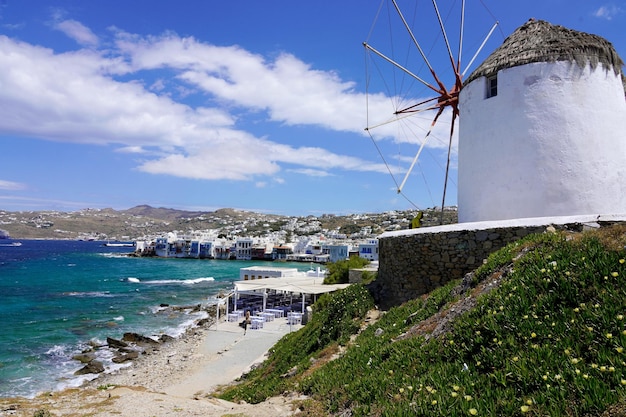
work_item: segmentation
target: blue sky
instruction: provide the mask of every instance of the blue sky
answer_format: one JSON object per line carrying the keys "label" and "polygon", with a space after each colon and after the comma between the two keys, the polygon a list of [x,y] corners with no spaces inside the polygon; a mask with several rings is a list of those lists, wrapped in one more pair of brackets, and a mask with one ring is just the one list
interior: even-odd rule
{"label": "blue sky", "polygon": [[[210,211],[226,207],[285,215],[345,214],[432,207],[441,204],[451,116],[447,109],[441,116],[400,195],[396,192],[435,115],[424,112],[413,118],[365,130],[392,117],[391,104],[401,98],[411,103],[434,96],[422,85],[412,88],[393,66],[364,52],[363,41],[407,66],[410,71],[432,83],[432,79],[415,50],[407,55],[404,43],[409,39],[406,31],[387,17],[388,3],[377,0],[307,1],[225,1],[105,0],[78,1],[0,0],[0,209],[9,211],[102,208],[124,209],[139,205]],[[467,64],[496,20],[500,22],[467,75],[511,33],[531,17],[605,37],[626,58],[626,2],[622,0],[467,0],[462,62]],[[449,62],[431,1],[417,0],[401,7],[427,57],[446,85],[451,85]],[[459,1],[439,0],[439,6],[455,56],[458,49]],[[456,157],[453,145],[446,205],[456,205]]]}

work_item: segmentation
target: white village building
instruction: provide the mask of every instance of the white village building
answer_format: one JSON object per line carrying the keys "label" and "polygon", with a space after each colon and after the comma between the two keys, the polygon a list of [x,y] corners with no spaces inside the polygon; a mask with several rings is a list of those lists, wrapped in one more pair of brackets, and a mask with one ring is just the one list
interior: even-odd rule
{"label": "white village building", "polygon": [[626,213],[626,103],[622,70],[623,63],[610,42],[598,36],[531,19],[519,28],[468,77],[459,95],[461,118],[459,129],[458,174],[458,219],[460,223],[538,217]]}

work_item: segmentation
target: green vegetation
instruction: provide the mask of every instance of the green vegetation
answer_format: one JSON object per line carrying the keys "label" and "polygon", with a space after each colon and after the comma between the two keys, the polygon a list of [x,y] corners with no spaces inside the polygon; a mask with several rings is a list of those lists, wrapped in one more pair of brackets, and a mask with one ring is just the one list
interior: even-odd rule
{"label": "green vegetation", "polygon": [[328,273],[324,280],[324,284],[329,284],[348,283],[349,279],[349,269],[355,269],[362,268],[371,262],[364,258],[357,256],[352,256],[348,259],[329,263],[326,266]]}
{"label": "green vegetation", "polygon": [[[291,390],[306,394],[329,415],[347,410],[354,416],[516,416],[565,416],[624,415],[626,405],[626,227],[614,227],[577,235],[560,233],[529,236],[493,254],[475,274],[468,288],[453,282],[420,299],[413,300],[390,310],[372,325],[359,332],[370,301],[362,286],[351,286],[347,290],[319,299],[312,321],[300,331],[289,335],[278,343],[267,361],[236,386],[224,392],[225,399],[255,402]],[[447,331],[430,335],[434,328],[465,306],[472,307],[448,323]],[[500,285],[490,285],[499,279]]]}
{"label": "green vegetation", "polygon": [[257,403],[271,396],[276,395],[285,391],[297,389],[296,378],[284,377],[288,375],[301,375],[313,365],[311,358],[328,354],[337,343],[346,343],[352,334],[356,333],[360,327],[360,320],[373,306],[373,300],[368,291],[362,285],[352,285],[339,293],[322,295],[314,307],[314,315],[310,322],[298,332],[289,333],[271,350],[269,359],[260,367],[251,371],[242,383],[228,390],[223,394],[222,398],[234,401],[243,400],[253,403]]}

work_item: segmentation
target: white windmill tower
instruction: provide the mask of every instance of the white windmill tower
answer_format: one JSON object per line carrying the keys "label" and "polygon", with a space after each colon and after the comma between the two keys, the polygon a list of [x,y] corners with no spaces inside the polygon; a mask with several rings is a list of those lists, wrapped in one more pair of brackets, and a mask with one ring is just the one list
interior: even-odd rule
{"label": "white windmill tower", "polygon": [[626,103],[622,70],[623,63],[611,44],[601,37],[531,19],[519,28],[468,77],[459,95],[459,109],[463,116],[459,128],[458,177],[458,208],[459,222],[485,221],[536,217],[626,213]]}

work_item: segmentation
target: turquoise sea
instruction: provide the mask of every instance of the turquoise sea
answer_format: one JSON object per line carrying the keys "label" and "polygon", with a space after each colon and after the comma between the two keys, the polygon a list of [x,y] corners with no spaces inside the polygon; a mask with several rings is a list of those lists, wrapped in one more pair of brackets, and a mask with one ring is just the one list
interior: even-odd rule
{"label": "turquoise sea", "polygon": [[[71,357],[89,346],[89,342],[104,343],[107,337],[120,338],[126,331],[149,335],[180,335],[200,317],[184,312],[173,313],[170,309],[165,315],[160,305],[165,304],[182,306],[213,302],[220,291],[230,291],[239,276],[239,268],[255,265],[277,265],[270,262],[149,258],[127,257],[134,248],[124,247],[105,247],[102,242],[33,240],[19,240],[21,246],[12,245],[13,240],[0,240],[0,397],[26,396],[31,397],[38,393],[56,390],[81,384],[86,377],[77,377],[72,374],[83,366]],[[280,263],[280,267],[296,267],[301,270],[309,270],[309,264],[288,264]],[[109,372],[116,366],[106,356],[102,358]]]}

